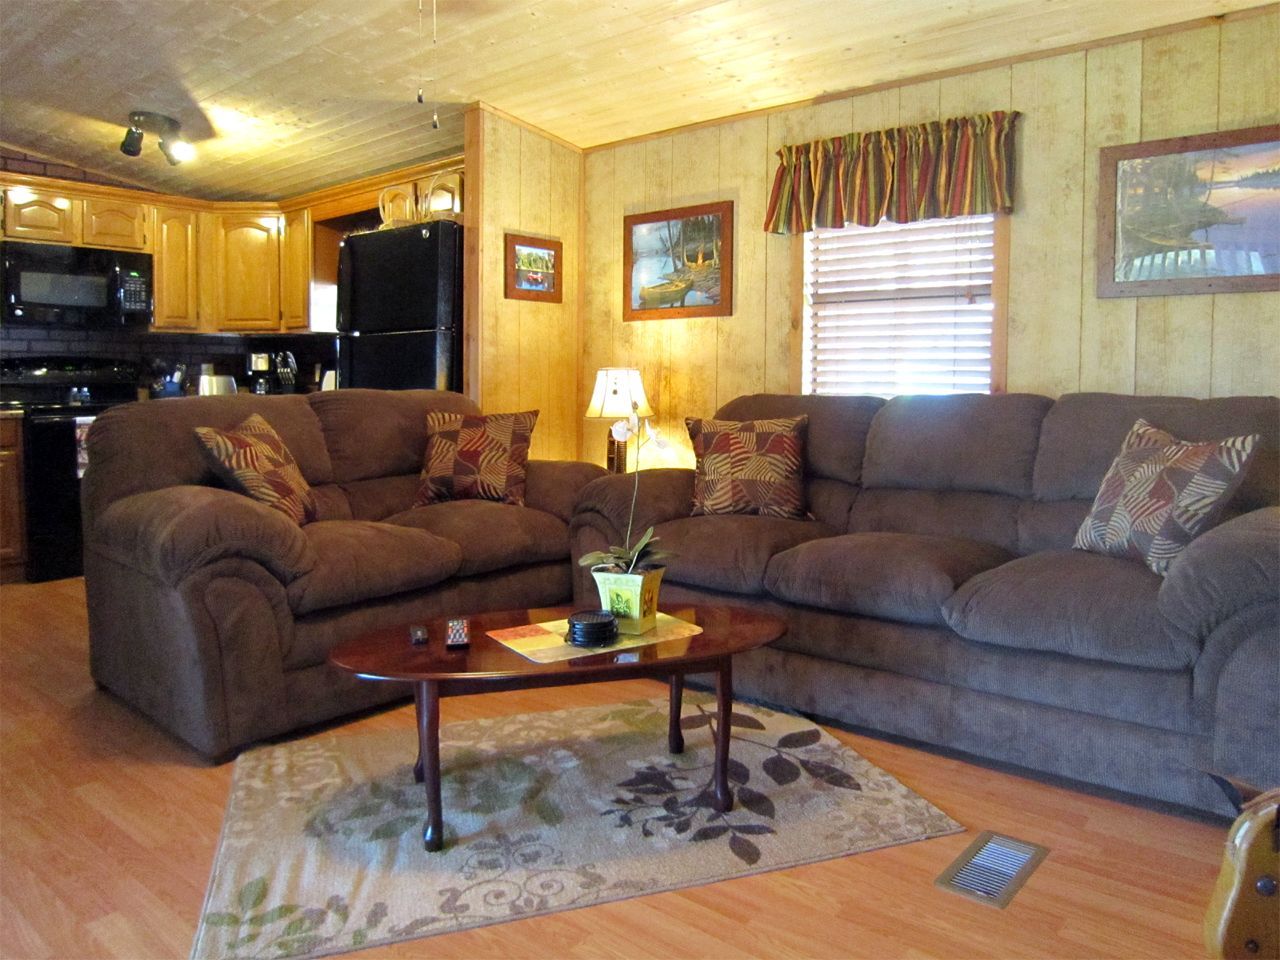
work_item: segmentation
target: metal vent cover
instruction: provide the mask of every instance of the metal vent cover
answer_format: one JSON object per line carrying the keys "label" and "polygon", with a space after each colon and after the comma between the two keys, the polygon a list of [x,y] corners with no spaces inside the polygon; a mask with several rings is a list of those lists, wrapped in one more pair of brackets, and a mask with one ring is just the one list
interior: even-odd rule
{"label": "metal vent cover", "polygon": [[935,881],[936,885],[986,904],[1004,908],[1033,871],[1048,854],[1048,848],[984,830],[970,845]]}

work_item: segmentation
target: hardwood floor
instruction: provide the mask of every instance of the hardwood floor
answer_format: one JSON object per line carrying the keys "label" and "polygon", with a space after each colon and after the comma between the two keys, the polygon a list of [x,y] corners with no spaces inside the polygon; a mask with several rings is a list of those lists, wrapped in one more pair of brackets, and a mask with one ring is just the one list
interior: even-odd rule
{"label": "hardwood floor", "polygon": [[[1199,928],[1225,840],[1225,828],[1096,797],[870,738],[834,731],[836,735],[971,828],[963,834],[791,869],[366,951],[359,956],[457,958],[844,957],[975,958],[980,957],[1163,958],[1203,956]],[[213,856],[232,767],[212,767],[94,685],[89,678],[82,581],[70,580],[38,585],[12,584],[0,587],[0,958],[182,958],[188,954]],[[1005,911],[989,908],[933,887],[933,879],[985,828],[1048,846],[1051,854]],[[664,694],[663,685],[640,681],[444,700],[443,722]],[[351,728],[413,728],[412,708],[400,708],[356,721]]]}

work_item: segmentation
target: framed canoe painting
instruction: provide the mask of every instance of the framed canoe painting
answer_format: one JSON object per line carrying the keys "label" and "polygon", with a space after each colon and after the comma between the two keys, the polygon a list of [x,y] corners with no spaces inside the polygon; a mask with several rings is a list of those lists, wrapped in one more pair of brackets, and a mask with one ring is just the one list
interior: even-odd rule
{"label": "framed canoe painting", "polygon": [[733,201],[725,201],[625,216],[623,234],[623,319],[630,320],[726,316],[732,314],[733,249]]}
{"label": "framed canoe painting", "polygon": [[1280,124],[1102,148],[1099,187],[1097,285],[1098,297],[1155,296],[1280,290]]}
{"label": "framed canoe painting", "polygon": [[505,234],[504,257],[504,298],[545,302],[562,303],[563,268],[563,248],[560,240],[512,234]]}

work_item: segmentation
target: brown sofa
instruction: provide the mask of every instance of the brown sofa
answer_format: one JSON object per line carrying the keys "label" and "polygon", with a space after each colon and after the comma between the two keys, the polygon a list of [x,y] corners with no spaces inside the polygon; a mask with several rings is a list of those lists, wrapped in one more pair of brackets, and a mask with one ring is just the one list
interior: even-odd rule
{"label": "brown sofa", "polygon": [[[785,638],[735,660],[735,688],[742,693],[827,718],[1160,800],[1226,813],[1223,799],[1201,771],[1215,770],[1269,785],[1280,783],[1280,752],[1276,745],[1280,689],[1280,516],[1277,469],[1280,402],[1275,398],[1192,399],[1079,394],[1058,399],[1029,395],[873,398],[759,395],[732,400],[715,417],[732,421],[808,414],[805,467],[810,520],[691,515],[692,470],[643,471],[635,528],[655,524],[664,548],[677,552],[663,579],[663,604],[713,598],[779,610],[790,625]],[[1214,439],[1257,431],[1264,439],[1224,523],[1193,541],[1162,578],[1137,562],[1072,550],[1072,540],[1128,430],[1140,416],[1184,439]],[[574,557],[621,540],[631,499],[630,477],[605,477],[585,487],[570,527]],[[598,603],[588,572],[579,570],[575,590],[579,604]]]}
{"label": "brown sofa", "polygon": [[[587,463],[530,461],[524,507],[474,500],[450,502],[412,509],[425,448],[425,416],[430,410],[477,411],[462,395],[433,391],[344,390],[301,396],[229,396],[153,401],[112,408],[92,424],[82,496],[91,662],[93,679],[208,756],[220,758],[249,743],[405,695],[399,684],[362,682],[325,665],[326,654],[338,641],[381,626],[493,609],[535,607],[567,602],[572,592],[567,525],[579,490],[604,470]],[[320,519],[301,528],[280,512],[220,486],[201,453],[194,426],[233,427],[254,412],[262,415],[282,437],[318,498]]]}

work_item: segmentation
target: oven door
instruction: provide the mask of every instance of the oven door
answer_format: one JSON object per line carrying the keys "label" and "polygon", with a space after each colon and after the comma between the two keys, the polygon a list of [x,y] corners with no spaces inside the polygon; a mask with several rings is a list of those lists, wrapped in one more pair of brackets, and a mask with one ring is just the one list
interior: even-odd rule
{"label": "oven door", "polygon": [[152,255],[64,245],[4,241],[1,283],[5,323],[92,328],[105,328],[149,324],[152,305]]}

